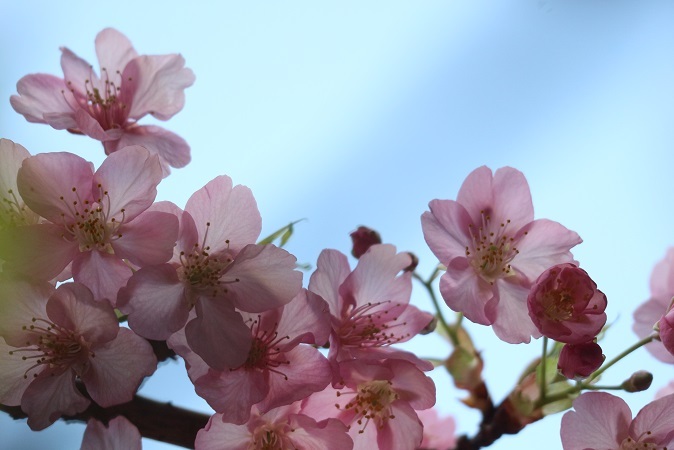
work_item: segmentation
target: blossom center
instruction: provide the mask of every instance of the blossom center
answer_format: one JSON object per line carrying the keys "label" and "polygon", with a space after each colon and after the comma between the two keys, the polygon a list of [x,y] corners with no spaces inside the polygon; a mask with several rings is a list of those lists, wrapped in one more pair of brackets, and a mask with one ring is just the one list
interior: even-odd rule
{"label": "blossom center", "polygon": [[266,424],[256,429],[253,436],[253,445],[251,450],[284,450],[289,447],[285,446],[287,439],[284,439],[285,435],[283,428],[286,428],[282,425],[278,425],[274,426],[270,424]]}
{"label": "blossom center", "polygon": [[[366,426],[372,421],[376,427],[380,428],[384,427],[389,420],[395,418],[391,409],[391,404],[398,399],[398,395],[393,389],[389,380],[375,380],[367,382],[358,385],[355,397],[344,406],[344,410],[351,410],[355,415],[355,420],[358,425],[362,426],[358,433],[363,433]],[[338,391],[337,396],[344,395]]]}
{"label": "blossom center", "polygon": [[640,436],[635,440],[630,437],[625,438],[622,443],[619,450],[667,450],[667,446],[661,446],[654,442],[646,442],[652,439],[651,437],[652,433],[651,431],[646,431]]}
{"label": "blossom center", "polygon": [[92,81],[95,77],[92,72],[92,79],[86,79],[84,83],[83,90],[79,91],[74,88],[71,81],[67,81],[68,88],[76,99],[79,108],[86,110],[101,126],[104,130],[119,129],[124,128],[128,126],[128,116],[130,108],[121,98],[123,82],[128,83],[132,83],[132,79],[123,80],[121,72],[117,70],[113,76],[104,68],[101,68],[101,80]]}
{"label": "blossom center", "polygon": [[469,233],[471,237],[470,245],[465,247],[465,254],[477,273],[486,281],[492,284],[497,279],[515,275],[511,262],[520,251],[515,247],[515,241],[509,230],[510,218],[500,223],[493,221],[489,211],[482,210],[481,215],[481,225],[469,224]]}
{"label": "blossom center", "polygon": [[82,200],[79,195],[76,187],[71,188],[76,198],[68,204],[64,196],[60,196],[60,200],[65,204],[70,214],[67,221],[65,212],[61,214],[68,235],[75,239],[79,244],[79,248],[81,252],[96,250],[114,254],[111,242],[122,237],[120,230],[125,220],[125,208],[120,209],[121,218],[110,217],[110,197],[107,191],[98,183],[99,194],[95,200],[86,199]]}
{"label": "blossom center", "polygon": [[276,323],[269,329],[262,329],[260,316],[250,324],[250,326],[253,336],[252,344],[246,361],[243,366],[245,369],[252,370],[254,369],[265,370],[281,375],[287,380],[288,378],[286,374],[277,369],[280,367],[291,363],[284,357],[280,344],[282,341],[291,339],[288,335],[279,337],[277,329],[278,323]]}
{"label": "blossom center", "polygon": [[64,328],[54,323],[44,319],[32,318],[31,324],[21,328],[28,333],[29,339],[26,343],[26,346],[9,352],[10,355],[20,355],[23,361],[32,360],[34,364],[25,371],[24,378],[28,378],[30,372],[35,379],[43,372],[42,368],[51,372],[62,372],[69,368],[73,368],[80,376],[87,367],[88,358],[95,356],[81,335],[75,332]]}
{"label": "blossom center", "polygon": [[380,347],[402,341],[409,337],[409,333],[401,334],[396,334],[395,327],[405,327],[406,322],[397,322],[398,317],[391,313],[391,308],[403,306],[389,302],[380,302],[372,303],[368,303],[355,308],[351,308],[337,331],[341,344],[345,346],[358,347]]}
{"label": "blossom center", "polygon": [[25,206],[12,189],[8,189],[6,195],[1,198],[0,207],[0,230],[12,227],[33,224],[37,223],[38,216]]}
{"label": "blossom center", "polygon": [[559,322],[568,320],[573,317],[574,307],[574,298],[566,291],[554,291],[544,295],[542,303],[544,313],[548,319]]}

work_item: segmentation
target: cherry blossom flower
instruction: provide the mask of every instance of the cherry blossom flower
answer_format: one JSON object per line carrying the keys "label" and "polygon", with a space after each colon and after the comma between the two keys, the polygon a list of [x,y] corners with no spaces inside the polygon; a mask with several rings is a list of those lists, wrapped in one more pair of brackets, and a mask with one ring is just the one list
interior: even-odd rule
{"label": "cherry blossom flower", "polygon": [[19,405],[28,416],[28,425],[34,430],[44,429],[62,415],[73,415],[86,409],[91,400],[81,394],[76,384],[81,382],[92,400],[103,408],[130,401],[143,378],[153,373],[157,362],[149,343],[126,328],[119,327],[115,313],[109,304],[95,301],[90,291],[83,285],[76,283],[61,284],[56,290],[48,283],[30,283],[16,281],[2,281],[0,291],[3,301],[0,305],[0,378],[0,403],[12,406]]}
{"label": "cherry blossom flower", "polygon": [[658,449],[670,448],[674,443],[674,395],[669,395],[649,403],[632,420],[632,414],[627,404],[620,398],[604,392],[585,392],[573,402],[574,411],[569,411],[563,416],[561,426],[561,437],[564,450],[613,449],[619,450]]}
{"label": "cherry blossom flower", "polygon": [[251,419],[245,425],[236,425],[228,423],[222,421],[221,414],[216,414],[210,418],[206,427],[198,432],[195,444],[195,450],[219,450],[223,449],[236,450],[295,449],[350,450],[353,446],[353,442],[347,433],[347,427],[338,420],[334,419],[323,420],[318,422],[309,416],[301,413],[299,403],[276,408],[263,414],[254,409]]}
{"label": "cherry blossom flower", "polygon": [[441,418],[435,408],[431,408],[422,411],[418,411],[418,415],[423,425],[423,438],[418,450],[442,450],[455,448],[457,440],[455,433],[456,429],[456,424],[454,418],[450,415]]}
{"label": "cherry blossom flower", "polygon": [[584,270],[570,263],[556,265],[543,272],[538,278],[532,287],[527,300],[529,315],[541,334],[557,341],[569,344],[581,344],[591,341],[601,330],[606,322],[605,309],[607,305],[606,296],[599,290],[594,282]]}
{"label": "cherry blossom flower", "polygon": [[291,404],[325,388],[331,379],[331,370],[328,361],[314,346],[326,344],[330,330],[328,306],[319,296],[303,289],[291,302],[282,307],[257,314],[241,313],[245,323],[250,329],[253,339],[247,360],[239,367],[220,371],[209,368],[198,355],[191,351],[185,340],[185,333],[178,331],[168,339],[169,346],[185,359],[189,374],[195,386],[196,393],[206,400],[215,411],[221,413],[223,421],[244,425],[249,419],[252,405],[256,405],[257,412],[264,413],[279,406]]}
{"label": "cherry blossom flower", "polygon": [[435,384],[414,364],[400,359],[389,359],[384,361],[350,360],[340,364],[341,383],[344,387],[338,390],[329,385],[324,391],[314,394],[302,402],[303,412],[317,419],[337,418],[349,427],[349,434],[354,441],[354,449],[365,450],[376,448],[385,449],[415,449],[421,444],[423,435],[422,426],[416,411],[431,408],[435,403]]}
{"label": "cherry blossom flower", "polygon": [[109,421],[107,426],[100,422],[94,419],[90,419],[85,430],[82,443],[80,450],[141,450],[141,436],[137,428],[123,416],[119,416]]}
{"label": "cherry blossom flower", "polygon": [[335,250],[324,250],[319,257],[316,270],[311,277],[309,289],[324,298],[329,303],[333,330],[330,340],[330,359],[338,362],[358,358],[373,359],[396,358],[408,359],[416,363],[425,370],[430,370],[433,366],[407,352],[391,348],[391,344],[407,341],[424,329],[433,319],[433,315],[421,311],[409,304],[411,292],[411,276],[410,272],[400,273],[413,261],[408,253],[396,253],[396,248],[389,244],[373,245],[360,259],[352,273],[345,255]]}
{"label": "cherry blossom flower", "polygon": [[[252,343],[251,331],[238,311],[257,313],[282,306],[292,300],[301,288],[302,273],[295,270],[296,258],[284,250],[272,245],[254,245],[261,229],[261,218],[251,191],[245,186],[232,186],[232,179],[220,175],[190,197],[180,219],[180,234],[173,258],[166,264],[144,267],[136,272],[119,294],[118,307],[129,316],[129,326],[140,335],[150,339],[165,340],[173,333],[185,327],[187,343],[210,367],[220,370],[239,367],[247,360]],[[188,318],[191,309],[196,310],[196,316]]]}
{"label": "cherry blossom flower", "polygon": [[[650,288],[651,294],[650,299],[646,301],[635,310],[633,315],[634,319],[633,330],[641,339],[653,334],[654,327],[670,309],[674,295],[674,247],[668,249],[665,258],[658,262],[654,268],[650,280]],[[667,363],[674,363],[674,356],[664,347],[662,342],[656,341],[652,341],[644,347],[656,358],[661,361]],[[662,323],[659,325],[667,327],[667,325]]]}
{"label": "cherry blossom flower", "polygon": [[589,342],[577,344],[567,344],[562,347],[558,361],[558,369],[567,379],[582,379],[589,376],[600,367],[605,359],[601,348],[594,340]]}
{"label": "cherry blossom flower", "polygon": [[530,342],[531,336],[539,337],[540,333],[528,315],[526,299],[533,282],[545,270],[553,265],[574,261],[569,249],[581,242],[579,236],[558,223],[544,219],[533,220],[533,207],[527,181],[522,173],[510,167],[500,168],[493,176],[490,169],[484,166],[470,173],[461,187],[456,200],[434,200],[429,203],[430,210],[423,214],[421,220],[425,239],[431,250],[447,269],[440,282],[440,291],[447,305],[454,310],[462,313],[473,322],[492,326],[497,336],[506,342],[515,343]]}
{"label": "cherry blossom flower", "polygon": [[64,75],[63,79],[47,74],[32,74],[21,78],[17,84],[18,95],[13,95],[10,99],[12,107],[30,122],[48,124],[56,129],[66,129],[74,133],[83,134],[103,142],[106,154],[110,155],[119,149],[132,145],[142,145],[151,152],[158,155],[165,175],[169,173],[168,166],[184,167],[190,161],[190,148],[184,140],[175,134],[154,125],[138,126],[137,121],[147,114],[161,120],[168,120],[184,107],[184,89],[192,85],[194,81],[194,75],[191,70],[184,67],[184,58],[179,55],[139,55],[125,36],[115,29],[107,28],[98,33],[95,41],[97,54],[100,65],[100,74],[96,74],[91,65],[66,48],[62,48],[61,65]]}
{"label": "cherry blossom flower", "polygon": [[14,270],[46,280],[56,277],[72,262],[73,279],[88,286],[97,300],[115,301],[120,287],[125,285],[134,267],[163,263],[171,257],[178,234],[178,220],[173,214],[157,211],[147,211],[156,196],[156,187],[161,180],[161,170],[157,157],[139,146],[125,148],[108,157],[94,174],[92,164],[71,153],[44,153],[25,159],[19,172],[17,182],[22,198],[31,209],[46,219],[44,223],[16,228],[7,242],[0,246],[0,254]]}

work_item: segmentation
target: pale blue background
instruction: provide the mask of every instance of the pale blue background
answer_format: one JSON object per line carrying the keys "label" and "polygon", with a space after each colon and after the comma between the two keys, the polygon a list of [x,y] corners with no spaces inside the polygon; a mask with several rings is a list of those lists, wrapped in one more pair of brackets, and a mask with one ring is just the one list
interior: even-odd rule
{"label": "pale blue background", "polygon": [[[100,163],[104,155],[98,143],[26,121],[12,110],[8,101],[20,76],[38,71],[60,75],[58,46],[65,45],[97,66],[92,44],[97,31],[111,25],[128,35],[140,53],[182,53],[198,79],[188,91],[185,109],[165,125],[192,144],[193,162],[161,183],[159,197],[183,205],[190,194],[220,173],[252,188],[263,216],[264,235],[298,218],[305,218],[288,247],[302,263],[314,263],[322,248],[350,249],[349,232],[361,223],[374,227],[390,242],[421,257],[421,273],[429,274],[435,262],[422,237],[419,218],[432,198],[453,198],[467,173],[484,163],[494,169],[507,164],[522,170],[530,181],[537,217],[551,218],[578,232],[586,240],[573,253],[609,297],[609,318],[616,321],[603,347],[609,358],[633,342],[631,313],[647,295],[650,270],[674,241],[672,201],[674,122],[674,3],[665,1],[381,1],[191,2],[174,1],[58,2],[2,1],[0,16],[0,135],[25,145],[32,153],[68,150]],[[510,390],[522,367],[540,352],[540,344],[512,346],[498,341],[489,329],[473,325],[471,330],[486,361],[485,375],[496,401]],[[38,434],[0,414],[0,449],[79,448],[83,426],[58,424]],[[204,409],[178,363],[163,365],[142,390],[147,396]],[[674,376],[673,370],[640,352],[615,367],[603,381],[618,383],[636,369],[645,368],[655,373],[654,389],[627,397],[635,412]],[[559,449],[559,414],[530,426],[517,436],[501,438],[492,449]],[[455,400],[464,394],[453,389],[444,373],[436,373],[439,408],[457,417],[460,432],[475,433],[478,416]],[[415,349],[425,356],[445,356],[448,348],[437,338],[419,338]],[[423,290],[416,290],[413,301],[429,309]],[[146,440],[144,449],[170,447]]]}

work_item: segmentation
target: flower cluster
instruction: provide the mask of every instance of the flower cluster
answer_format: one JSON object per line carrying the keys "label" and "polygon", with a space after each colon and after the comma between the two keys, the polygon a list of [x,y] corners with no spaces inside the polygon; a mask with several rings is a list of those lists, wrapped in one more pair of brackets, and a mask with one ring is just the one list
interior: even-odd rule
{"label": "flower cluster", "polygon": [[[262,218],[252,191],[221,174],[193,193],[183,208],[167,201],[156,202],[157,187],[171,171],[190,162],[188,142],[164,128],[136,123],[148,114],[165,121],[181,111],[194,76],[180,55],[139,55],[125,36],[110,27],[96,36],[99,73],[67,48],[60,49],[64,78],[39,73],[20,78],[10,105],[30,122],[42,123],[102,142],[106,157],[99,167],[68,151],[33,155],[9,139],[0,139],[0,406],[19,408],[33,430],[42,430],[63,416],[88,420],[82,449],[140,449],[141,428],[122,407],[135,401],[139,385],[157,369],[156,345],[184,360],[194,391],[214,409],[186,440],[197,449],[379,449],[480,448],[551,413],[574,407],[562,418],[561,437],[565,450],[597,448],[665,448],[674,445],[674,396],[665,391],[634,418],[622,399],[599,391],[593,380],[618,360],[643,344],[661,361],[674,363],[674,249],[656,266],[651,279],[652,297],[636,310],[634,330],[642,340],[607,364],[598,342],[607,320],[607,298],[570,252],[581,240],[578,234],[551,220],[535,219],[529,185],[518,169],[480,167],[466,177],[455,200],[432,200],[420,219],[424,237],[439,263],[428,281],[417,274],[418,257],[384,242],[378,232],[362,226],[352,233],[354,268],[347,255],[336,249],[322,249],[313,272],[305,277],[285,245],[293,225],[261,240]],[[505,343],[520,344],[542,337],[544,355],[525,370],[510,395],[495,405],[482,378],[483,361],[462,322],[463,317],[492,329]],[[445,366],[458,388],[469,392],[464,404],[481,411],[483,420],[476,438],[456,438],[454,418],[438,416],[435,383],[426,373]],[[397,346],[437,326],[454,348],[449,357],[431,362]],[[410,303],[414,278],[428,290],[437,314],[426,313]],[[649,388],[653,376],[639,370],[615,389],[633,393]],[[439,290],[447,306],[458,313],[455,323],[446,322],[431,284],[441,272]],[[548,338],[557,342],[548,353]]]}

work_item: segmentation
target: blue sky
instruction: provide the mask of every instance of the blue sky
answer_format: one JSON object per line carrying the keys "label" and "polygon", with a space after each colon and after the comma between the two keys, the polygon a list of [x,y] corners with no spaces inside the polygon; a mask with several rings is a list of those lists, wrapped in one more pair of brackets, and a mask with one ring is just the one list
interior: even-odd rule
{"label": "blue sky", "polygon": [[[29,0],[4,4],[0,30],[0,135],[24,145],[31,153],[69,150],[100,164],[103,149],[95,142],[27,122],[12,110],[8,101],[20,76],[38,71],[60,75],[58,47],[66,46],[95,65],[93,39],[99,30],[111,25],[127,35],[141,54],[181,53],[197,76],[183,111],[164,125],[191,143],[193,162],[161,182],[158,196],[183,206],[189,196],[214,177],[224,173],[253,190],[263,217],[263,235],[303,217],[288,248],[300,262],[314,264],[323,247],[349,251],[349,232],[362,223],[378,229],[386,240],[421,257],[420,273],[429,274],[436,262],[424,243],[419,218],[432,198],[454,198],[465,175],[483,163],[494,169],[508,164],[523,171],[530,182],[537,218],[551,218],[578,232],[585,241],[573,253],[607,295],[609,320],[616,320],[603,347],[609,358],[636,340],[631,331],[631,312],[648,296],[649,271],[674,243],[671,174],[674,164],[674,27],[670,26],[674,7],[671,2],[451,1],[395,2],[204,2],[200,3],[119,1],[112,4],[73,1],[66,7],[46,1]],[[524,365],[540,353],[540,343],[513,346],[498,341],[489,328],[469,327],[486,361],[485,376],[496,400],[507,393]],[[78,448],[83,426],[58,424],[38,434],[0,415],[0,432],[10,448],[37,448],[42,441],[65,449]],[[203,408],[178,364],[163,366],[144,388],[145,395]],[[491,447],[495,449],[538,449],[543,439],[548,449],[559,450],[559,414],[532,425],[516,436],[503,438]],[[457,417],[461,432],[475,433],[478,417],[455,400],[462,396],[442,373],[435,374],[439,408]],[[623,361],[606,375],[604,383],[619,382],[636,369],[652,370],[655,389],[672,379],[671,370],[642,352]],[[425,336],[415,348],[439,357],[449,351],[440,340]],[[654,389],[627,398],[635,412],[652,398]],[[423,291],[415,288],[414,303],[430,309]],[[168,448],[147,441],[144,448]]]}

